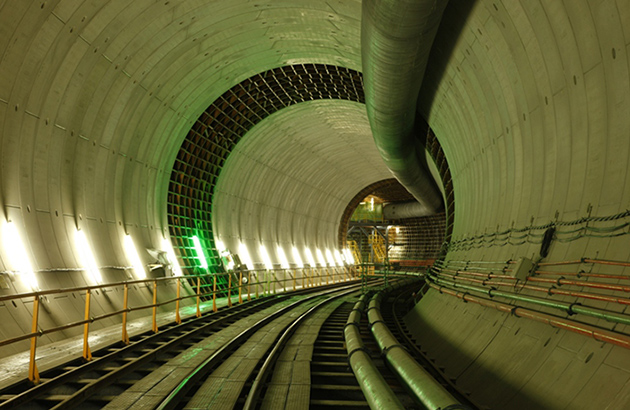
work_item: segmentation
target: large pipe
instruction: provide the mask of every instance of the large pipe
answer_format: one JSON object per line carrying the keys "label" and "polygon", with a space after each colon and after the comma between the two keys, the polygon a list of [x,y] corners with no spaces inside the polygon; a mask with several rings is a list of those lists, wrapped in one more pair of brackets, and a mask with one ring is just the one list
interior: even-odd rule
{"label": "large pipe", "polygon": [[442,207],[441,195],[423,162],[424,149],[418,150],[419,141],[414,134],[417,100],[431,47],[441,19],[447,0],[364,0],[362,4],[362,65],[367,112],[376,145],[385,163],[395,176],[419,202],[423,208],[423,215],[433,214]]}
{"label": "large pipe", "polygon": [[383,205],[383,215],[384,219],[390,220],[397,219],[402,219],[426,216],[426,211],[424,206],[420,203],[416,201],[411,202],[387,203]]}
{"label": "large pipe", "polygon": [[403,348],[384,322],[380,310],[381,298],[384,293],[380,292],[369,301],[368,318],[372,333],[384,357],[408,389],[426,408],[431,410],[448,408],[453,409],[463,409],[467,408],[460,403],[438,382]]}
{"label": "large pipe", "polygon": [[369,354],[366,350],[363,343],[359,327],[361,313],[364,309],[367,296],[363,295],[355,305],[349,317],[346,325],[344,329],[344,337],[348,354],[348,360],[358,382],[371,409],[398,409],[402,410],[404,407],[389,386],[372,361]]}

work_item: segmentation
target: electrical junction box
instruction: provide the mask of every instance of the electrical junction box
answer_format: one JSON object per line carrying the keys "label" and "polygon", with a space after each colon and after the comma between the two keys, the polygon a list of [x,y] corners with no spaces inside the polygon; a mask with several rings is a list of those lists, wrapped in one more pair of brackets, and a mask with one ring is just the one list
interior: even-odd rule
{"label": "electrical junction box", "polygon": [[525,281],[530,274],[533,270],[535,266],[534,262],[530,259],[526,258],[520,258],[514,266],[512,272],[512,276],[521,281]]}

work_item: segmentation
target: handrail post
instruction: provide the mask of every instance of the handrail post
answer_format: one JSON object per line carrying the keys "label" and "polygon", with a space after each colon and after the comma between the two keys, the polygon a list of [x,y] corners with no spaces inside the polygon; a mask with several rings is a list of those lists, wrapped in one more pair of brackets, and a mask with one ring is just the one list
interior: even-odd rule
{"label": "handrail post", "polygon": [[89,349],[88,338],[89,332],[90,306],[91,290],[88,288],[86,291],[86,296],[85,311],[84,320],[86,321],[84,325],[83,350],[83,358],[87,361],[92,360],[92,356],[90,348]]}
{"label": "handrail post", "polygon": [[294,269],[293,272],[293,291],[296,291],[296,281],[297,269]]}
{"label": "handrail post", "polygon": [[238,285],[239,293],[238,291],[239,297],[239,304],[241,304],[243,303],[242,292],[242,285],[243,275],[242,271],[239,271],[239,287]]}
{"label": "handrail post", "polygon": [[123,293],[123,303],[122,326],[122,340],[124,344],[129,345],[129,336],[127,330],[127,326],[128,304],[128,290],[129,288],[127,283],[125,283]]}
{"label": "handrail post", "polygon": [[196,307],[196,317],[201,317],[200,304],[200,298],[201,276],[198,276],[197,281],[197,288]]}
{"label": "handrail post", "polygon": [[248,271],[248,274],[247,279],[248,277],[247,284],[247,300],[250,301],[251,301],[251,271]]}
{"label": "handrail post", "polygon": [[232,276],[228,271],[228,287],[227,298],[228,296],[227,305],[228,307],[232,307],[231,295],[232,285]]}
{"label": "handrail post", "polygon": [[271,292],[270,285],[271,285],[270,280],[270,273],[267,269],[265,272],[265,279],[264,279],[266,286],[266,291],[265,296],[270,296]]}
{"label": "handrail post", "polygon": [[259,285],[260,287],[259,273],[260,272],[256,271],[256,279],[255,294],[255,298],[258,299],[259,297]]}
{"label": "handrail post", "polygon": [[177,279],[176,298],[176,322],[177,324],[181,324],[182,322],[180,314],[180,295],[181,283],[181,279]]}
{"label": "handrail post", "polygon": [[158,292],[157,288],[158,284],[156,279],[153,284],[153,298],[152,319],[152,330],[155,334],[156,333],[158,332],[157,319],[157,292]]}
{"label": "handrail post", "polygon": [[36,349],[38,334],[38,324],[39,302],[39,295],[34,296],[33,307],[32,330],[31,332],[33,335],[31,338],[30,348],[30,352],[29,371],[28,376],[29,380],[35,384],[38,384],[40,380],[39,374],[36,363]]}
{"label": "handrail post", "polygon": [[285,268],[283,271],[283,289],[286,294],[286,289],[287,275],[287,271]]}
{"label": "handrail post", "polygon": [[216,291],[217,285],[216,272],[213,276],[213,299],[212,306],[213,312],[217,312],[216,297]]}

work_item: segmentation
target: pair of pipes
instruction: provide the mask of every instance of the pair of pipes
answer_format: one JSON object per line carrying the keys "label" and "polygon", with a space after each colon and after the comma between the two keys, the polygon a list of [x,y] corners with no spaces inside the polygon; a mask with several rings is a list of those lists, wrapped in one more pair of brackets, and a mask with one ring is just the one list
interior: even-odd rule
{"label": "pair of pipes", "polygon": [[363,295],[355,304],[344,328],[344,337],[348,354],[348,361],[368,403],[371,409],[383,409],[402,410],[404,407],[376,367],[370,357],[369,351],[364,346],[360,332],[360,321],[367,299],[367,295]]}
{"label": "pair of pipes", "polygon": [[384,292],[379,292],[370,300],[368,310],[368,319],[372,333],[384,358],[388,363],[391,369],[396,372],[399,378],[405,385],[408,391],[412,393],[418,401],[428,409],[469,409],[460,403],[420,365],[416,361],[398,341],[385,324],[380,311],[380,307]]}
{"label": "pair of pipes", "polygon": [[[373,336],[377,342],[384,358],[411,394],[429,410],[465,410],[469,408],[461,404],[441,385],[417,363],[414,359],[399,343],[386,326],[380,313],[380,305],[383,292],[380,292],[369,301],[368,318]],[[349,362],[369,405],[373,409],[403,409],[404,407],[400,402],[371,360],[369,352],[365,348],[361,337],[359,325],[367,300],[367,295],[363,295],[355,305],[348,319],[344,330],[344,334]],[[400,281],[386,290],[390,291],[401,286],[409,285],[412,281]]]}

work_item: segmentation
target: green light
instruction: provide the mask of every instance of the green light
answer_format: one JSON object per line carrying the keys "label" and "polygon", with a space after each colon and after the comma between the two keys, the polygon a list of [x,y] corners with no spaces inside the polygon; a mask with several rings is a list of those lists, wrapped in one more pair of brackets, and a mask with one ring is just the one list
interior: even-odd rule
{"label": "green light", "polygon": [[195,250],[197,254],[197,257],[200,263],[201,268],[205,269],[209,268],[202,248],[199,238],[196,236],[194,236],[191,238],[194,244]]}

